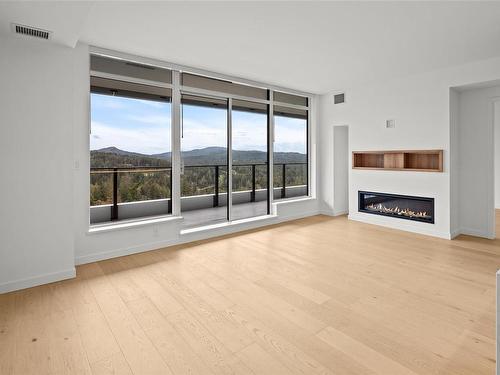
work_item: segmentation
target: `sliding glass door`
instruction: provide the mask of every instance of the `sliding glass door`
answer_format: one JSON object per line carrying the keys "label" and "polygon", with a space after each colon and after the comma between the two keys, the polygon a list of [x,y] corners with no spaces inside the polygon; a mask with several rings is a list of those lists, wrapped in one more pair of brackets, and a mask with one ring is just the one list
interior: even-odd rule
{"label": "sliding glass door", "polygon": [[190,95],[182,95],[181,146],[181,213],[184,219],[185,228],[221,223],[227,221],[229,217],[227,200],[228,184],[227,172],[228,162],[228,100]]}
{"label": "sliding glass door", "polygon": [[231,219],[235,220],[265,215],[268,214],[268,105],[248,101],[232,100],[232,132],[232,196]]}
{"label": "sliding glass door", "polygon": [[[268,197],[268,105],[246,101],[215,98],[184,94],[181,100],[182,105],[181,138],[181,213],[184,219],[184,227],[188,228],[265,215],[269,212]],[[233,172],[228,176],[228,168]]]}

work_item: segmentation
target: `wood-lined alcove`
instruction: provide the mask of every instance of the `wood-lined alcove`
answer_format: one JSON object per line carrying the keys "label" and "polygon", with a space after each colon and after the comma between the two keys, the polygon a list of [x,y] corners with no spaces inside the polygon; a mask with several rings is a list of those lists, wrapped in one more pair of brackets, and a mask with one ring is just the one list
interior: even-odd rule
{"label": "wood-lined alcove", "polygon": [[358,169],[393,170],[408,171],[443,172],[443,150],[393,150],[391,151],[354,151],[352,154],[352,169]]}

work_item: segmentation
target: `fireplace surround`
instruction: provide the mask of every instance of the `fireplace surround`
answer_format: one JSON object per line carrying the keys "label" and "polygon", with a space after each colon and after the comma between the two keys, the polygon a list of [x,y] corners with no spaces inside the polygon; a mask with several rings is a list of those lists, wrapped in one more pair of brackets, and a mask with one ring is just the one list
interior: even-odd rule
{"label": "fireplace surround", "polygon": [[409,220],[434,224],[434,198],[422,197],[363,191],[358,191],[358,208],[359,212],[392,217]]}

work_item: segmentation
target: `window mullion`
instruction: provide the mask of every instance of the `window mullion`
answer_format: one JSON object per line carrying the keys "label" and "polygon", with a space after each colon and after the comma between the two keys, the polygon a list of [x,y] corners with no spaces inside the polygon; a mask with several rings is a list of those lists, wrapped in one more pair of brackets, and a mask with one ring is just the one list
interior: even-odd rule
{"label": "window mullion", "polygon": [[274,112],[273,95],[273,91],[269,89],[269,97],[268,122],[268,203],[268,214],[275,214],[272,211],[272,205],[274,197],[274,163],[273,159],[274,153]]}
{"label": "window mullion", "polygon": [[171,135],[172,143],[172,202],[172,212],[174,216],[180,216],[181,212],[181,193],[180,189],[181,167],[181,110],[180,73],[179,71],[173,71],[172,74],[173,87],[172,92],[172,109],[171,113],[172,117]]}

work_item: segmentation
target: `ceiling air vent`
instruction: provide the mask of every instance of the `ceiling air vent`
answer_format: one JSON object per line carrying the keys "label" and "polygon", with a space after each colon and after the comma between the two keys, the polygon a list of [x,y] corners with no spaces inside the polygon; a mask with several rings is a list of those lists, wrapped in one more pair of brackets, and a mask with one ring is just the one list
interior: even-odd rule
{"label": "ceiling air vent", "polygon": [[339,93],[334,95],[334,104],[340,104],[345,102],[345,93]]}
{"label": "ceiling air vent", "polygon": [[51,36],[51,32],[46,30],[41,29],[29,26],[17,24],[12,24],[12,28],[15,33],[18,34],[48,40]]}

